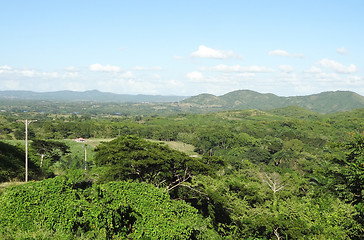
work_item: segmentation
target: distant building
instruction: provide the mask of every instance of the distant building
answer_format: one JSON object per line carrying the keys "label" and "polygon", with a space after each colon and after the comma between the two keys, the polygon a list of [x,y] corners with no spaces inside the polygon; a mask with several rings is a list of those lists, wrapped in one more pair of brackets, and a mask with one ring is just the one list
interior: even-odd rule
{"label": "distant building", "polygon": [[78,142],[86,142],[86,139],[82,138],[76,138],[75,141]]}

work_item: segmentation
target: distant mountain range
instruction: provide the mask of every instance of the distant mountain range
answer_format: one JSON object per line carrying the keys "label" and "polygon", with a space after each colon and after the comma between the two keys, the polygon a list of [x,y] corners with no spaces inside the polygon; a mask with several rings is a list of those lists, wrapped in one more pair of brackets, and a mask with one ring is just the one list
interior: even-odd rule
{"label": "distant mountain range", "polygon": [[8,99],[27,100],[36,100],[59,101],[68,101],[72,102],[79,101],[104,102],[178,102],[188,97],[183,96],[173,96],[151,95],[140,95],[118,94],[103,92],[96,90],[87,91],[83,92],[69,91],[64,90],[66,91],[46,92],[20,91],[0,91],[0,99],[4,98]]}
{"label": "distant mountain range", "polygon": [[284,97],[280,97],[270,93],[264,94],[248,90],[237,90],[221,96],[217,96],[209,94],[201,94],[181,101],[186,104],[191,104],[191,107],[209,108],[233,109],[252,109],[267,110],[291,106],[299,106],[314,111],[322,113],[327,113],[352,110],[353,109],[364,108],[364,97],[356,93],[348,91],[334,91],[304,96]]}
{"label": "distant mountain range", "polygon": [[142,95],[134,95],[107,93],[94,90],[90,91],[80,92],[69,91],[47,92],[42,93],[29,91],[0,91],[0,100],[31,100],[54,101],[79,102],[81,101],[90,102],[136,103],[161,103],[174,108],[178,108],[183,112],[205,112],[244,109],[251,109],[268,110],[290,106],[299,106],[315,112],[328,113],[351,110],[353,109],[364,108],[364,97],[356,93],[348,91],[335,91],[303,96],[285,97],[281,97],[270,93],[264,94],[248,90],[239,90],[227,93],[221,96],[217,96],[210,94],[201,94],[193,97],[181,96]]}

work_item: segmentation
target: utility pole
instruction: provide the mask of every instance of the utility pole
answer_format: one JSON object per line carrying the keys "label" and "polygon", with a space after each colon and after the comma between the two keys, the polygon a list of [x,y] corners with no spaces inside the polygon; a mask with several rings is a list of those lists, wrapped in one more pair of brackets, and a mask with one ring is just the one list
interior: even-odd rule
{"label": "utility pole", "polygon": [[28,182],[28,125],[32,122],[38,121],[36,120],[26,120],[28,119],[21,121],[25,123],[25,182]]}
{"label": "utility pole", "polygon": [[85,155],[84,153],[85,157],[85,162],[84,165],[85,163],[84,169],[86,172],[87,168],[87,145],[86,144],[84,145]]}

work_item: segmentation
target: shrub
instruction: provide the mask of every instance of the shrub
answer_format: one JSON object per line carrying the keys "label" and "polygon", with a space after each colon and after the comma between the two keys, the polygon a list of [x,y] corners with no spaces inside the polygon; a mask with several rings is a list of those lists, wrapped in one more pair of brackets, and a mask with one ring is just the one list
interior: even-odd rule
{"label": "shrub", "polygon": [[15,186],[8,189],[0,197],[0,237],[5,238],[22,235],[28,237],[40,232],[52,238],[71,239],[79,238],[92,239],[110,239],[114,238],[121,239],[127,238],[138,239],[191,239],[199,237],[203,238],[204,234],[215,234],[207,228],[207,223],[197,214],[197,210],[184,202],[171,200],[168,193],[149,184],[132,182],[114,182],[98,185],[85,180],[74,180],[64,177],[57,177],[52,179]]}

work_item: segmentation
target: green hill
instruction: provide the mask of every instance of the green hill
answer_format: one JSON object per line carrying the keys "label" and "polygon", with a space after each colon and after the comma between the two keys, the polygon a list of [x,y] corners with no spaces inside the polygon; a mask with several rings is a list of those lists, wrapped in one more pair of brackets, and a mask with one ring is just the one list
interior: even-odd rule
{"label": "green hill", "polygon": [[342,111],[346,111],[354,109],[364,108],[364,97],[353,92],[347,91],[324,92],[317,94],[304,96],[284,97],[277,96],[273,94],[264,94],[248,90],[237,90],[239,91],[234,91],[221,96],[216,96],[209,94],[201,94],[182,101],[182,103],[188,103],[195,107],[202,108],[206,108],[217,107],[221,110],[232,109],[250,109],[269,110],[277,108],[283,108],[289,106],[298,106],[313,111],[323,113],[329,113]]}
{"label": "green hill", "polygon": [[353,92],[347,91],[336,91],[334,92],[325,92],[317,94],[307,96],[291,97],[285,99],[288,103],[286,104],[299,106],[318,112],[322,112],[329,113],[341,111],[346,111],[354,109],[363,108],[364,106],[364,97],[360,95]]}
{"label": "green hill", "polygon": [[227,102],[223,99],[211,94],[206,94],[206,93],[204,94],[200,94],[196,96],[191,98],[187,101],[185,101],[183,102],[190,103],[191,103],[199,105],[205,105],[221,107],[227,104]]}
{"label": "green hill", "polygon": [[322,114],[306,109],[302,107],[296,106],[287,106],[289,107],[278,108],[270,110],[267,111],[267,112],[275,115],[293,118],[308,119],[317,119],[323,116]]}

